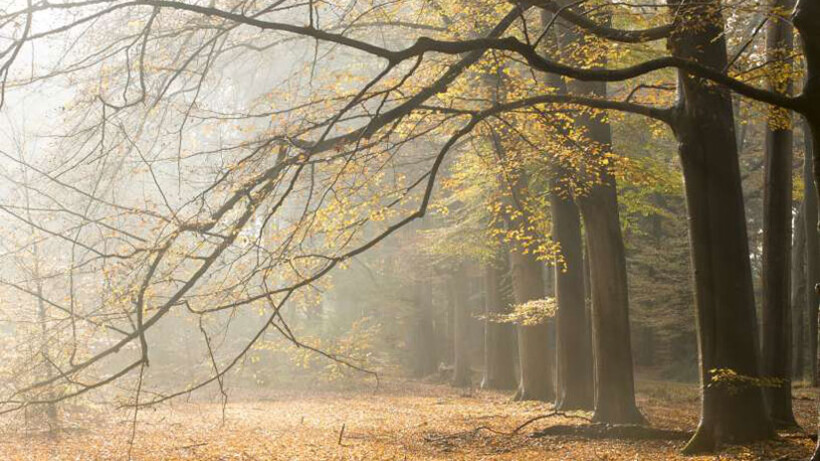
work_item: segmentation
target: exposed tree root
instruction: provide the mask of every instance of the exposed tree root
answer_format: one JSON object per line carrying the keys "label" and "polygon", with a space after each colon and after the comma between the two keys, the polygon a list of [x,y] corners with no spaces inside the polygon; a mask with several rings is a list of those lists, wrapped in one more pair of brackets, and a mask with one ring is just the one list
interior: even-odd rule
{"label": "exposed tree root", "polygon": [[564,435],[581,437],[589,439],[618,439],[641,440],[687,440],[692,436],[692,432],[675,430],[662,429],[639,425],[623,425],[591,424],[582,426],[566,425],[561,425],[551,426],[533,433],[531,437],[555,436]]}
{"label": "exposed tree root", "polygon": [[[573,436],[591,439],[618,439],[641,440],[689,440],[692,436],[693,432],[654,428],[642,425],[631,424],[615,425],[596,423],[584,425],[555,425],[532,433],[530,437],[559,436]],[[449,439],[474,438],[482,430],[499,435],[514,436],[520,433],[526,427],[535,422],[552,417],[560,417],[581,419],[590,422],[589,418],[578,415],[573,415],[558,411],[533,417],[518,426],[510,432],[499,431],[488,426],[480,426],[470,430],[442,436],[434,436],[428,435],[424,437],[427,442],[436,442]]]}
{"label": "exposed tree root", "polygon": [[555,411],[548,414],[538,416],[531,418],[515,428],[509,435],[513,435],[519,433],[522,429],[531,424],[537,421],[556,416],[581,419],[591,423],[591,419],[583,416],[574,415],[570,415],[564,412],[560,411]]}

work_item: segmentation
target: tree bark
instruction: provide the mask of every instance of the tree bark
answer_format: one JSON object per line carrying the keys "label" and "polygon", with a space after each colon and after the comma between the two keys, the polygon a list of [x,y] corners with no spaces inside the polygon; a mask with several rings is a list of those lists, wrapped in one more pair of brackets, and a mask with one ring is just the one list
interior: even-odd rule
{"label": "tree bark", "polygon": [[482,389],[515,389],[517,384],[515,373],[515,330],[511,325],[492,321],[490,317],[494,314],[508,314],[511,303],[509,262],[505,255],[498,255],[485,265],[485,314],[488,318],[485,322],[484,360],[485,362],[484,373],[481,385]]}
{"label": "tree bark", "polygon": [[[792,163],[793,159],[792,138],[792,129],[783,125],[792,121],[790,112],[770,107],[770,120],[766,129],[765,162],[763,245],[762,362],[763,376],[780,379],[781,385],[764,389],[769,415],[776,426],[789,427],[797,425],[792,410],[791,381],[791,321],[790,288],[792,201]],[[767,58],[772,62],[783,62],[791,53],[793,42],[793,31],[789,24],[776,15],[769,22],[767,33]],[[791,82],[783,85],[771,81],[769,89],[786,94],[791,93]],[[772,10],[776,11],[792,7],[789,0],[773,0]]]}
{"label": "tree bark", "polygon": [[[549,343],[549,330],[547,323],[535,325],[518,325],[519,387],[514,400],[537,400],[549,402],[554,400],[555,396],[551,371],[551,357]],[[510,253],[510,258],[513,292],[516,304],[522,304],[528,301],[544,298],[543,265],[531,252],[526,254],[519,249],[513,249]]]}
{"label": "tree bark", "polygon": [[[803,201],[806,238],[805,246],[806,256],[806,302],[805,306],[809,328],[809,378],[812,386],[816,387],[818,383],[816,359],[818,355],[817,325],[818,315],[818,296],[814,287],[820,280],[820,238],[817,227],[818,217],[818,200],[816,194],[816,187],[813,182],[811,163],[805,162],[803,172],[803,176],[805,188]],[[808,127],[805,131],[805,155],[808,160],[813,157],[813,145]]]}
{"label": "tree bark", "polygon": [[[818,353],[817,347],[818,341],[818,300],[818,272],[820,264],[820,242],[818,242],[818,191],[816,176],[820,170],[820,165],[814,147],[820,134],[820,128],[809,129],[804,129],[805,145],[805,155],[804,176],[805,184],[804,213],[806,236],[806,305],[807,319],[809,323],[809,333],[810,355],[808,359],[810,364],[810,379],[812,386],[817,387]],[[814,451],[811,461],[820,461],[820,436]],[[813,170],[809,165],[808,159],[813,159]],[[814,181],[809,180],[814,172]],[[819,75],[815,73],[815,79]]]}
{"label": "tree bark", "polygon": [[[629,307],[625,252],[619,217],[616,183],[608,166],[603,166],[597,178],[591,178],[590,192],[576,198],[583,220],[589,257],[592,306],[592,342],[593,346],[595,389],[594,395],[595,407],[593,418],[596,422],[619,424],[641,423],[646,422],[635,404],[633,366],[629,317]],[[611,130],[608,122],[587,113],[580,113],[575,123],[585,131],[590,141],[602,152],[608,152],[611,148]],[[587,95],[606,99],[606,84],[602,82],[589,82],[571,81],[567,86],[572,94]],[[583,43],[587,37],[579,29],[561,24],[557,32],[559,45],[563,49],[569,49],[571,44]]]}
{"label": "tree bark", "polygon": [[794,241],[792,249],[792,302],[793,356],[792,375],[794,380],[800,380],[804,379],[805,363],[805,338],[804,334],[805,326],[805,317],[804,312],[806,304],[806,275],[805,268],[806,254],[805,250],[806,232],[802,202],[798,208],[798,213],[794,225]]}
{"label": "tree bark", "polygon": [[634,396],[633,357],[631,351],[631,337],[629,324],[627,279],[624,247],[620,228],[614,179],[607,173],[601,180],[603,184],[594,185],[586,197],[578,200],[586,231],[587,246],[589,253],[592,306],[592,333],[595,368],[595,411],[593,417],[594,421],[615,424],[644,423],[643,417],[637,409]]}
{"label": "tree bark", "polygon": [[[684,174],[692,251],[702,392],[700,421],[696,433],[684,449],[687,454],[712,451],[722,442],[737,443],[770,438],[773,432],[760,387],[752,385],[730,387],[727,383],[712,382],[713,369],[728,369],[746,377],[759,378],[757,351],[757,326],[745,215],[730,93],[726,89],[709,85],[684,73],[679,73],[680,106],[673,124]],[[673,55],[722,70],[728,62],[721,13],[715,2],[673,1],[669,3],[679,12],[676,21],[698,18],[699,29],[685,23],[679,24],[669,42]]]}
{"label": "tree bark", "polygon": [[550,197],[553,233],[553,240],[559,244],[563,261],[555,266],[555,295],[558,309],[556,322],[557,342],[557,392],[556,409],[561,411],[570,410],[589,410],[594,408],[594,394],[592,370],[592,349],[586,314],[584,294],[583,253],[579,211],[571,196],[553,191]]}
{"label": "tree bark", "polygon": [[[517,329],[519,364],[519,386],[514,400],[528,400],[553,401],[555,397],[553,386],[551,351],[549,343],[549,327],[547,323],[535,325],[519,325]],[[545,298],[545,289],[543,275],[543,265],[532,251],[524,248],[518,241],[512,243],[509,249],[509,256],[514,303],[521,305],[529,301]],[[521,230],[524,235],[532,233],[531,217],[525,204],[528,193],[528,178],[524,171],[516,171],[510,185],[512,200],[518,212],[515,218],[509,219],[510,228]]]}
{"label": "tree bark", "polygon": [[[577,199],[583,219],[589,256],[592,308],[592,333],[595,368],[595,408],[593,419],[597,422],[616,424],[644,423],[644,419],[635,405],[633,363],[629,317],[628,285],[626,268],[625,249],[621,232],[615,179],[608,170],[604,168],[598,180],[587,194]],[[611,133],[609,123],[586,115],[580,115],[577,122],[586,129],[591,140],[608,152],[611,145]],[[606,89],[604,83],[576,83],[570,90],[578,93],[606,97]]]}
{"label": "tree bark", "polygon": [[[810,324],[810,352],[811,384],[817,386],[817,347],[818,293],[817,295],[819,249],[816,241],[818,228],[817,215],[817,205],[820,200],[820,149],[814,149],[820,142],[820,0],[798,0],[792,17],[794,26],[800,34],[806,66],[806,78],[802,94],[805,108],[804,115],[808,129],[804,130],[806,147],[805,152],[806,159],[812,159],[810,172],[807,160],[805,167],[806,178],[811,174],[813,181],[806,181],[806,191],[804,203],[807,211],[805,215],[806,224],[807,278],[807,298],[808,320]],[[820,461],[820,437],[813,457],[811,461]],[[809,193],[809,185],[813,186],[813,193]]]}
{"label": "tree bark", "polygon": [[456,387],[468,387],[472,385],[469,346],[469,326],[470,312],[467,273],[465,266],[461,265],[454,270],[452,280],[454,319],[454,370],[451,384]]}

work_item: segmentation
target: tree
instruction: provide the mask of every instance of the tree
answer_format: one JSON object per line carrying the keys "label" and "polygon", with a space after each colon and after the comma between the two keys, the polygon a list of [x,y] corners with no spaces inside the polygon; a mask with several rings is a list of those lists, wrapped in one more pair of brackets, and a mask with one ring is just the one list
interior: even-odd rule
{"label": "tree", "polygon": [[[797,426],[792,410],[791,381],[791,285],[790,281],[792,226],[792,146],[791,113],[772,108],[766,134],[764,201],[763,258],[763,288],[762,351],[763,375],[781,380],[780,386],[766,389],[766,395],[769,412],[774,423],[779,426]],[[769,23],[767,31],[767,56],[771,62],[787,62],[792,50],[792,40],[793,32],[784,18]],[[771,90],[787,94],[791,93],[791,68],[776,66],[770,77]],[[778,16],[791,9],[789,2],[777,1],[772,4],[773,14]]]}
{"label": "tree", "polygon": [[792,282],[791,304],[792,310],[793,356],[792,373],[793,379],[800,380],[805,376],[805,352],[806,347],[804,331],[807,325],[805,321],[806,315],[806,263],[806,228],[802,201],[798,206],[797,216],[794,225],[794,236],[792,250],[792,266],[791,270]]}
{"label": "tree", "polygon": [[806,134],[805,139],[804,150],[806,159],[803,168],[803,178],[805,186],[803,205],[803,211],[805,230],[805,243],[806,265],[805,269],[806,285],[805,311],[808,325],[809,361],[809,381],[812,386],[817,386],[818,380],[817,360],[818,352],[817,342],[818,328],[818,303],[820,299],[814,287],[820,280],[820,237],[815,223],[820,219],[818,213],[817,185],[812,180],[812,160],[816,155],[813,148],[814,144],[808,130],[803,130]]}
{"label": "tree", "polygon": [[[594,352],[595,374],[595,405],[594,420],[609,423],[641,423],[645,421],[635,405],[633,365],[629,319],[629,304],[625,249],[621,232],[616,185],[610,162],[612,139],[609,123],[594,114],[582,113],[576,117],[576,125],[586,139],[584,146],[590,153],[591,164],[583,175],[588,190],[577,195],[576,201],[583,219],[590,264],[592,329],[591,334]],[[571,26],[555,30],[562,52],[574,56],[583,55],[588,36]],[[606,99],[606,84],[595,82],[570,82],[565,86],[560,81],[552,84],[560,92],[569,90],[571,93]],[[601,65],[606,62],[593,53],[587,59]],[[549,16],[545,14],[542,20],[548,28]]]}
{"label": "tree", "polygon": [[472,383],[471,361],[469,347],[469,322],[471,315],[467,278],[468,274],[466,265],[460,264],[454,271],[449,283],[452,299],[454,326],[454,363],[452,385],[456,387],[470,387]]}
{"label": "tree", "polygon": [[413,375],[417,377],[424,377],[436,372],[438,368],[438,356],[436,347],[435,332],[433,320],[433,293],[432,280],[428,279],[413,280],[413,302],[415,310],[411,323],[411,335],[412,367]]}
{"label": "tree", "polygon": [[[728,369],[745,376],[758,377],[756,322],[744,209],[738,164],[731,95],[726,89],[708,86],[699,78],[681,73],[681,104],[674,116],[673,129],[680,144],[680,156],[683,167],[692,246],[701,366],[702,400],[701,419],[696,434],[684,450],[688,453],[713,450],[720,442],[741,442],[770,437],[772,432],[759,387],[748,386],[738,391],[719,385],[711,385],[713,370]],[[670,36],[670,46],[674,57],[695,61],[715,69],[724,69],[728,64],[722,17],[713,6],[684,1],[678,4],[684,13],[680,18],[696,16],[709,19],[698,32],[680,25],[681,31]]]}
{"label": "tree", "polygon": [[[511,228],[520,230],[521,236],[511,244],[509,254],[513,297],[516,304],[521,305],[544,298],[545,291],[542,262],[537,258],[536,245],[538,238],[534,230],[534,223],[526,202],[529,197],[528,190],[528,178],[524,171],[516,171],[510,181],[511,196],[516,213],[510,218]],[[515,400],[530,400],[553,401],[555,397],[551,370],[552,366],[549,339],[549,330],[546,322],[534,324],[518,324],[519,387],[515,396]]]}
{"label": "tree", "polygon": [[555,265],[555,296],[557,305],[556,324],[557,346],[557,393],[556,408],[561,410],[594,409],[593,368],[591,342],[584,295],[583,255],[580,216],[578,209],[568,191],[554,190],[558,186],[553,185],[553,191],[550,196],[550,205],[554,240],[560,246],[561,262]]}
{"label": "tree", "polygon": [[484,372],[481,387],[487,389],[515,389],[518,383],[515,374],[515,331],[511,325],[505,323],[494,321],[493,317],[508,314],[512,299],[508,253],[503,247],[501,251],[497,252],[494,258],[484,265],[485,305]]}

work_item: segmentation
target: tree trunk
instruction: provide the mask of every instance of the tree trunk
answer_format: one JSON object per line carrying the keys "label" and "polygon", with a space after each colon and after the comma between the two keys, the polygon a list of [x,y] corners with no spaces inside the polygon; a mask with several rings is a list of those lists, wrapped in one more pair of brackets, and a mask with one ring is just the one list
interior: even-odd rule
{"label": "tree trunk", "polygon": [[[781,385],[764,389],[770,417],[776,426],[784,427],[797,426],[792,409],[791,382],[791,321],[790,290],[792,202],[792,129],[783,125],[791,122],[791,113],[781,109],[771,108],[769,122],[766,131],[763,240],[762,367],[763,375],[781,380]],[[791,55],[793,30],[785,21],[776,17],[769,21],[767,33],[767,58],[773,62],[782,62]],[[785,85],[770,83],[770,89],[789,95],[792,86],[790,82]],[[773,11],[791,8],[790,0],[774,0],[772,7]]]}
{"label": "tree trunk", "polygon": [[445,354],[444,361],[445,367],[453,366],[455,359],[455,310],[456,308],[455,293],[453,286],[452,276],[446,279],[445,288],[446,292],[447,306],[445,318],[444,333],[445,346],[444,350]]}
{"label": "tree trunk", "polygon": [[[599,422],[618,424],[625,423],[643,423],[644,419],[635,405],[634,390],[633,361],[632,356],[625,251],[620,225],[616,184],[608,166],[603,166],[597,178],[591,178],[590,190],[587,194],[576,198],[583,220],[589,257],[592,306],[592,339],[595,370],[595,408],[593,419]],[[611,149],[611,130],[608,122],[587,113],[580,113],[575,123],[582,128],[598,151],[607,152]],[[589,82],[571,81],[568,85],[569,92],[606,99],[606,84],[602,82]],[[561,49],[570,49],[571,44],[585,41],[588,37],[576,28],[562,24],[557,33]]]}
{"label": "tree trunk", "polygon": [[[701,80],[679,72],[681,105],[673,123],[683,169],[693,264],[702,392],[700,421],[696,433],[684,449],[687,454],[712,451],[721,443],[745,442],[770,438],[773,432],[760,387],[753,385],[729,386],[734,383],[712,382],[713,370],[731,370],[744,377],[759,377],[757,353],[757,326],[745,215],[730,93],[726,89],[704,84]],[[676,19],[697,18],[702,27],[694,30],[690,24],[680,24],[670,40],[670,48],[675,56],[694,60],[719,70],[727,65],[726,45],[723,33],[723,20],[716,4],[683,0],[669,3],[680,12]]]}
{"label": "tree trunk", "polygon": [[452,385],[456,387],[468,387],[472,385],[469,346],[469,327],[470,311],[467,274],[465,266],[461,265],[455,269],[452,279],[454,318],[454,367]]}
{"label": "tree trunk", "polygon": [[[810,357],[811,381],[813,386],[817,386],[817,318],[818,296],[814,288],[818,281],[818,265],[819,251],[817,241],[817,209],[820,180],[820,150],[812,149],[820,140],[820,0],[798,0],[793,15],[793,24],[800,34],[806,65],[806,77],[802,95],[805,100],[804,104],[805,110],[804,114],[807,127],[804,131],[806,146],[806,159],[812,158],[811,166],[806,162],[804,179],[812,178],[806,182],[806,191],[804,203],[806,212],[805,217],[806,223],[807,279],[808,319],[810,326]],[[810,187],[814,188],[813,193],[809,193]],[[815,458],[820,459],[816,453]]]}
{"label": "tree trunk", "polygon": [[[535,325],[518,325],[519,381],[519,387],[514,400],[537,400],[550,402],[555,398],[551,373],[551,357],[549,345],[549,330],[547,323]],[[530,251],[525,255],[519,248],[510,250],[510,259],[513,291],[515,303],[522,304],[528,301],[544,298],[543,266]]]}
{"label": "tree trunk", "polygon": [[589,252],[592,306],[592,333],[595,367],[595,409],[593,420],[601,422],[619,424],[645,422],[636,405],[634,395],[633,360],[631,350],[631,340],[628,311],[628,297],[624,247],[621,233],[614,179],[607,175],[601,180],[605,183],[594,186],[588,195],[578,200],[585,225],[587,245]]}
{"label": "tree trunk", "polygon": [[805,250],[806,234],[805,222],[802,202],[800,203],[794,225],[794,235],[792,251],[792,267],[791,271],[792,277],[792,328],[793,334],[792,375],[794,380],[800,380],[804,379],[805,363],[805,317],[804,313],[806,302],[806,275],[805,270],[806,254]]}
{"label": "tree trunk", "polygon": [[414,305],[415,309],[411,336],[412,364],[412,372],[414,377],[419,378],[427,376],[436,372],[438,364],[435,333],[433,319],[433,294],[431,280],[415,280],[413,289]]}
{"label": "tree trunk", "polygon": [[[807,320],[809,327],[809,378],[812,386],[816,387],[818,383],[817,368],[815,359],[818,355],[817,327],[818,313],[818,296],[814,287],[820,280],[820,238],[817,227],[818,217],[818,200],[816,194],[816,188],[813,182],[811,163],[807,161],[804,165],[803,174],[805,188],[804,195],[804,215],[806,238],[805,246],[806,256],[806,306]],[[808,160],[813,157],[813,145],[808,126],[805,132],[805,155]]]}
{"label": "tree trunk", "polygon": [[[549,340],[549,325],[545,322],[537,325],[519,325],[517,329],[519,364],[519,385],[514,400],[528,400],[553,401],[555,397],[551,368],[552,364]],[[526,249],[518,239],[510,244],[509,253],[513,299],[515,304],[523,304],[529,301],[545,298],[545,288],[543,276],[543,266],[531,249]],[[508,226],[518,231],[528,240],[537,239],[533,229],[531,216],[526,203],[529,196],[528,187],[529,180],[525,172],[518,169],[508,179],[512,204],[518,212],[513,216],[507,216]]]}
{"label": "tree trunk", "polygon": [[558,307],[556,323],[557,341],[557,376],[558,380],[556,410],[588,410],[594,408],[593,369],[591,342],[586,315],[584,294],[583,253],[579,211],[572,198],[566,194],[560,194],[553,191],[550,197],[550,203],[552,218],[553,238],[560,246],[563,263],[555,265],[555,295]]}
{"label": "tree trunk", "polygon": [[485,366],[481,387],[485,389],[515,389],[517,384],[515,374],[515,330],[511,325],[492,321],[490,317],[494,314],[503,314],[508,312],[511,304],[509,261],[503,254],[485,265],[485,314],[488,318],[485,322],[484,354]]}
{"label": "tree trunk", "polygon": [[[644,419],[636,407],[634,395],[634,382],[625,251],[620,225],[615,179],[605,167],[587,195],[577,198],[583,220],[589,257],[592,309],[591,316],[595,369],[595,409],[593,419],[600,422],[616,424],[643,423]],[[586,129],[590,139],[606,152],[611,148],[611,133],[609,123],[583,114],[577,118],[577,123]],[[584,83],[578,82],[569,89],[575,93],[588,94],[606,98],[606,88],[604,83]]]}

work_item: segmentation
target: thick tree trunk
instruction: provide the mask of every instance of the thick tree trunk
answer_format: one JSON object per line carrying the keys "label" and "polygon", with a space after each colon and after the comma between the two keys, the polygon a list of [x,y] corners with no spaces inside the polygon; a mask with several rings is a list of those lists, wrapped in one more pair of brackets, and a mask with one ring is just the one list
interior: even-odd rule
{"label": "thick tree trunk", "polygon": [[[594,420],[606,423],[643,423],[644,419],[635,405],[633,366],[629,317],[629,307],[625,252],[620,223],[615,179],[604,165],[597,178],[591,181],[589,193],[576,198],[583,220],[589,257],[592,306],[592,340],[594,353],[595,403]],[[611,149],[611,131],[608,121],[582,113],[576,120],[577,125],[583,129],[598,151],[607,152]],[[569,92],[606,99],[606,84],[601,82],[589,82],[571,81],[568,85]],[[587,37],[575,27],[561,27],[557,33],[559,43],[563,49],[572,49],[571,45],[584,42]]]}
{"label": "thick tree trunk", "polygon": [[[592,308],[591,319],[595,369],[595,410],[593,419],[600,422],[617,424],[628,423],[643,423],[644,419],[635,405],[633,363],[629,317],[629,306],[625,251],[620,225],[616,185],[614,178],[605,167],[597,181],[587,194],[577,199],[583,219],[589,256]],[[611,133],[609,123],[586,115],[580,115],[576,122],[586,130],[590,140],[598,145],[605,152],[611,148]],[[577,82],[569,88],[573,93],[588,94],[606,98],[606,84]]]}
{"label": "thick tree trunk", "polygon": [[564,265],[558,264],[555,268],[555,294],[558,308],[556,321],[557,343],[557,392],[556,409],[561,410],[594,409],[594,401],[592,349],[586,314],[584,294],[583,253],[579,211],[569,194],[560,194],[553,192],[550,199],[553,233],[553,240],[560,245]]}
{"label": "thick tree trunk", "polygon": [[621,233],[614,179],[605,174],[604,184],[595,185],[587,195],[578,201],[584,221],[590,265],[592,308],[592,332],[595,367],[595,412],[593,417],[595,421],[617,424],[634,423],[643,423],[644,419],[636,407],[634,396],[634,383],[628,308],[628,297],[624,247]]}
{"label": "thick tree trunk", "polygon": [[[812,127],[805,130],[805,159],[813,158],[813,169],[809,168],[808,161],[804,167],[805,192],[804,204],[806,239],[806,310],[809,324],[810,364],[810,378],[812,386],[817,386],[818,354],[817,346],[818,342],[818,299],[818,272],[820,268],[820,246],[818,242],[818,210],[817,206],[820,201],[817,195],[819,190],[817,176],[820,171],[820,159],[817,152],[814,148],[820,140],[820,127]],[[810,461],[820,461],[820,436],[813,455]],[[814,73],[815,82],[820,73]],[[804,29],[798,26],[802,36]],[[808,180],[812,173],[814,181]],[[820,53],[820,48],[814,50]]]}
{"label": "thick tree trunk", "polygon": [[472,385],[469,346],[469,328],[470,312],[467,273],[465,266],[461,265],[455,269],[452,279],[454,322],[454,370],[451,384],[456,387],[468,387]]}
{"label": "thick tree trunk", "polygon": [[[757,386],[712,381],[713,370],[730,370],[746,377],[759,377],[757,353],[757,327],[745,215],[730,93],[725,89],[703,84],[702,80],[680,73],[681,106],[673,124],[683,168],[693,263],[702,392],[701,417],[697,431],[683,451],[690,453],[712,451],[722,442],[732,443],[766,439],[774,434],[765,406],[761,388]],[[681,13],[677,18],[697,18],[702,27],[696,29],[682,23],[670,40],[670,48],[675,56],[694,60],[717,69],[724,69],[727,59],[722,18],[716,4],[686,0],[682,3],[670,2]]]}
{"label": "thick tree trunk", "polygon": [[418,378],[430,375],[436,372],[438,364],[435,333],[433,319],[433,296],[432,285],[429,280],[415,280],[413,290],[414,304],[415,310],[411,335],[412,367],[413,376]]}
{"label": "thick tree trunk", "polygon": [[[806,295],[805,306],[809,328],[809,379],[812,386],[817,387],[817,372],[816,359],[818,351],[817,344],[818,296],[814,287],[820,280],[820,237],[817,226],[818,218],[818,200],[816,194],[816,188],[813,182],[811,162],[807,162],[804,166],[803,173],[805,187],[803,204],[806,236],[805,248],[806,254]],[[806,158],[811,158],[813,154],[813,144],[807,128],[806,135],[805,152]]]}
{"label": "thick tree trunk", "polygon": [[484,355],[485,366],[481,387],[485,389],[515,389],[517,384],[515,373],[515,330],[510,324],[493,322],[490,318],[493,314],[503,314],[508,313],[512,300],[510,289],[509,261],[504,253],[485,265],[485,313],[488,318],[485,322]]}
{"label": "thick tree trunk", "polygon": [[[812,158],[810,173],[807,165],[805,178],[811,173],[813,181],[806,181],[806,198],[804,202],[807,211],[805,216],[807,235],[806,247],[807,253],[807,278],[808,320],[810,324],[810,356],[811,382],[813,386],[817,385],[817,319],[818,296],[814,288],[818,281],[818,262],[820,251],[817,244],[817,207],[820,191],[820,150],[813,149],[820,141],[820,0],[798,0],[793,15],[793,24],[800,34],[806,65],[806,78],[802,94],[805,99],[805,110],[804,114],[808,127],[805,131],[806,147],[806,159]],[[813,194],[808,193],[810,184],[814,187]],[[817,452],[814,459],[820,459]]]}
{"label": "thick tree trunk", "polygon": [[[791,113],[773,108],[769,110],[771,119],[766,130],[763,239],[762,370],[764,376],[778,379],[783,383],[779,386],[766,388],[765,393],[770,417],[776,426],[784,427],[797,426],[792,410],[791,385],[791,322],[790,289],[792,202],[792,129],[783,125],[791,122]],[[790,56],[793,43],[793,30],[787,22],[776,17],[769,22],[767,33],[767,58],[773,62],[781,62]],[[792,86],[790,82],[785,85],[769,84],[773,91],[789,94]],[[790,0],[774,0],[772,10],[790,9]]]}
{"label": "thick tree trunk", "polygon": [[805,346],[805,317],[804,313],[806,304],[806,276],[805,267],[806,255],[805,251],[806,231],[802,202],[798,209],[798,213],[794,225],[794,241],[792,249],[792,267],[791,271],[792,279],[792,313],[793,349],[792,375],[794,380],[800,380],[804,379],[805,363],[805,356],[804,352]]}
{"label": "thick tree trunk", "polygon": [[[820,141],[820,0],[797,0],[792,19],[794,26],[799,32],[806,65],[806,77],[802,94],[804,101],[804,115],[807,123],[810,128],[807,132],[807,142],[812,142],[816,146]],[[820,199],[820,150],[811,150],[813,181],[815,188],[815,199]]]}

